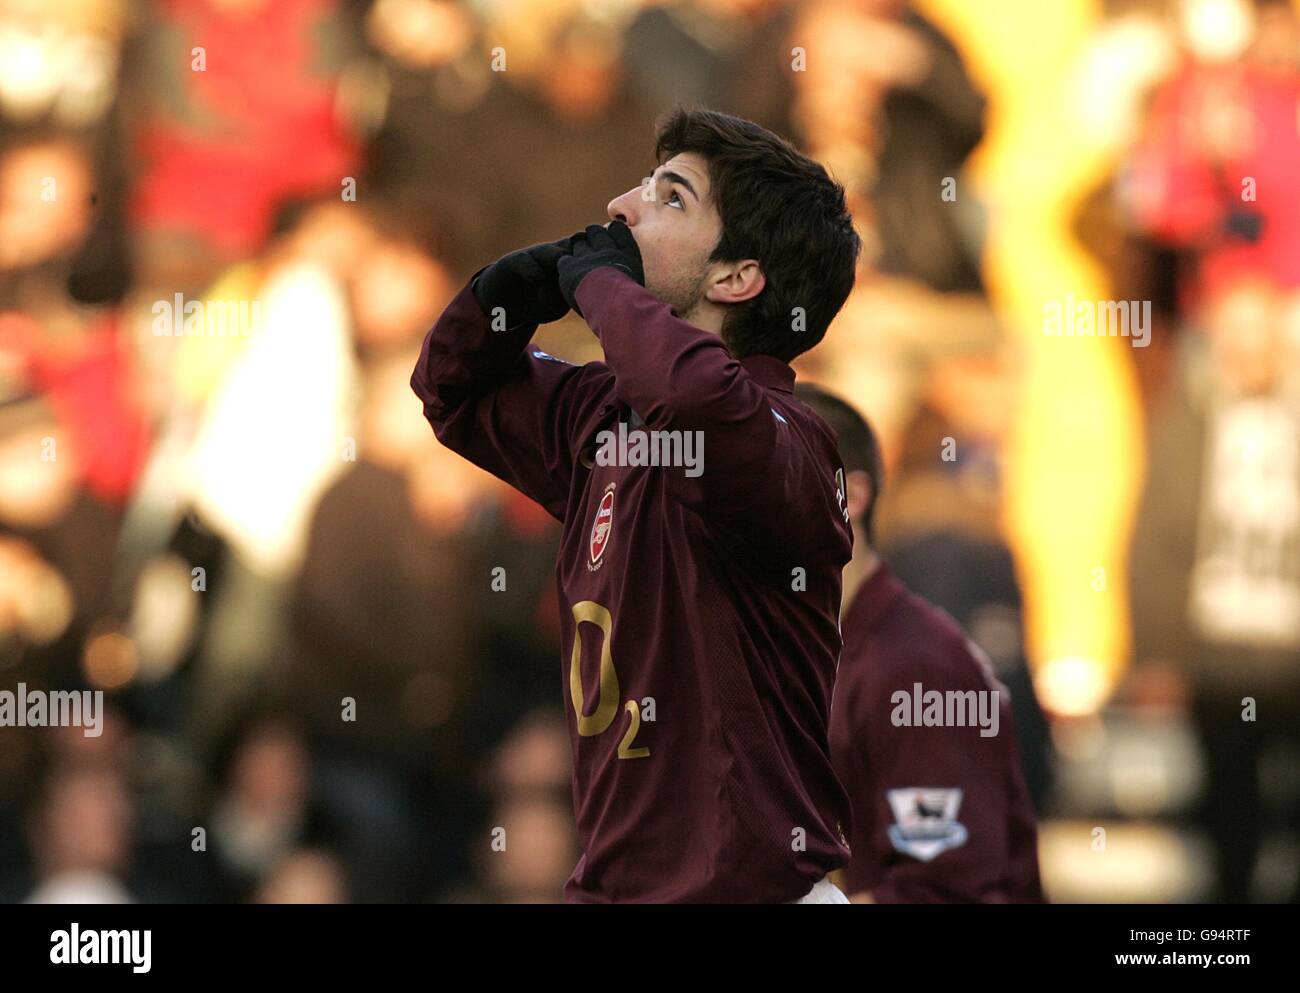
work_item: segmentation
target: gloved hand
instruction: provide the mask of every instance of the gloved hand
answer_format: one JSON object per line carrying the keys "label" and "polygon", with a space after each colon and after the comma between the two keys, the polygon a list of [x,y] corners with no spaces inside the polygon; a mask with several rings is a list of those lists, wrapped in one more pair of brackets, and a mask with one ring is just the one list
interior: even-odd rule
{"label": "gloved hand", "polygon": [[585,237],[585,233],[578,233],[555,242],[535,245],[507,254],[483,270],[472,282],[472,291],[483,310],[491,318],[498,307],[504,310],[507,329],[557,321],[569,311],[569,305],[558,288],[557,262],[571,251],[575,240]]}
{"label": "gloved hand", "polygon": [[612,221],[609,226],[589,225],[584,236],[575,236],[572,246],[572,253],[561,257],[558,264],[560,291],[568,304],[582,316],[574,296],[583,278],[596,268],[608,265],[624,272],[641,285],[646,284],[639,248],[629,228],[621,221]]}

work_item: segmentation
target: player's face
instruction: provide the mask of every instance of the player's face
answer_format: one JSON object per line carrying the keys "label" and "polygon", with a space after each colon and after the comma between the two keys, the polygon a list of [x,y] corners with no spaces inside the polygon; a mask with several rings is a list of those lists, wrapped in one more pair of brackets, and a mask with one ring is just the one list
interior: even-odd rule
{"label": "player's face", "polygon": [[660,166],[639,186],[628,191],[610,202],[607,208],[610,218],[628,224],[641,253],[647,289],[659,299],[670,305],[681,318],[688,320],[704,298],[709,270],[708,259],[722,234],[721,220],[712,201],[706,160],[694,153],[680,153]]}

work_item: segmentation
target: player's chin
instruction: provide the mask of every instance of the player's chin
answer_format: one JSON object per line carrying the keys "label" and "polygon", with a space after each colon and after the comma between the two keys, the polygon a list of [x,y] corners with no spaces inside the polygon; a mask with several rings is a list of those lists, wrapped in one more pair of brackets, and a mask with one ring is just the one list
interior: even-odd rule
{"label": "player's chin", "polygon": [[658,299],[662,301],[671,303],[682,296],[682,291],[685,287],[681,274],[656,265],[652,261],[642,259],[642,267],[644,284],[648,291]]}
{"label": "player's chin", "polygon": [[679,292],[674,292],[670,290],[657,289],[647,284],[647,290],[659,301],[668,305],[671,310],[680,318],[688,308],[684,295]]}
{"label": "player's chin", "polygon": [[648,292],[657,299],[666,303],[673,303],[672,299],[671,288],[667,286],[650,271],[644,271],[644,285]]}

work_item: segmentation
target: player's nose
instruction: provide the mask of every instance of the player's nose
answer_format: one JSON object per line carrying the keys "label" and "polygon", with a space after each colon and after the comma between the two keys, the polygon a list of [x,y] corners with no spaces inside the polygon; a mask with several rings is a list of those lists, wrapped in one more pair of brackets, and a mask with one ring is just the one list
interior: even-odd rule
{"label": "player's nose", "polygon": [[607,203],[607,213],[611,220],[620,221],[630,227],[634,227],[638,220],[637,208],[639,187],[630,190]]}

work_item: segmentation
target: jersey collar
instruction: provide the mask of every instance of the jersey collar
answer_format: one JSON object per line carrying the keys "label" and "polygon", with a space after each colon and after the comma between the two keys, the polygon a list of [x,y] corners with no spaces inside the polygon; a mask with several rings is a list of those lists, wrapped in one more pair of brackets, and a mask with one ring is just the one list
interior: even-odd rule
{"label": "jersey collar", "polygon": [[789,364],[774,356],[762,354],[758,354],[745,357],[739,361],[753,381],[764,387],[786,393],[792,394],[795,381],[795,372]]}

